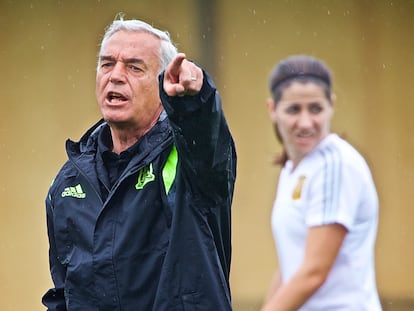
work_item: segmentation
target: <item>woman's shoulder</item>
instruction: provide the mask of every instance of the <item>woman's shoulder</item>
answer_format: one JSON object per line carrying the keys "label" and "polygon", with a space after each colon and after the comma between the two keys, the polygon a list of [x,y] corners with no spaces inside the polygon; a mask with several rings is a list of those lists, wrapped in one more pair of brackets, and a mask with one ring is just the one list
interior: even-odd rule
{"label": "woman's shoulder", "polygon": [[371,175],[370,169],[365,159],[362,155],[353,145],[343,138],[336,134],[330,134],[324,139],[314,152],[313,156],[312,165],[316,171],[333,169],[336,170],[347,170],[349,173],[354,172],[355,176],[366,175]]}
{"label": "woman's shoulder", "polygon": [[352,162],[359,161],[366,162],[361,154],[353,145],[343,138],[336,134],[330,134],[321,142],[317,148],[316,152],[319,156],[324,158],[333,160],[338,159],[345,162]]}
{"label": "woman's shoulder", "polygon": [[318,171],[324,168],[331,167],[345,166],[350,168],[353,167],[359,170],[363,167],[367,168],[366,161],[357,149],[343,138],[336,134],[330,134],[321,141],[321,142],[306,158],[303,166],[313,171]]}

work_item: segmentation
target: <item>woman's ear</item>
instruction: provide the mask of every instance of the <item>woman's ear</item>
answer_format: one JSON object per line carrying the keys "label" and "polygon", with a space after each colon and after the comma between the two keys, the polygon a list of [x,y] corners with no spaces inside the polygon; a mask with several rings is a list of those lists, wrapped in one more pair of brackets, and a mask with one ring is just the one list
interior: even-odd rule
{"label": "woman's ear", "polygon": [[269,99],[268,97],[266,101],[267,109],[269,114],[273,113],[275,109],[275,104],[273,98],[269,97]]}
{"label": "woman's ear", "polygon": [[276,122],[276,106],[274,101],[273,98],[268,98],[266,102],[267,106],[267,109],[270,120],[274,123]]}
{"label": "woman's ear", "polygon": [[336,94],[332,93],[331,96],[330,100],[333,107],[335,105],[336,99]]}

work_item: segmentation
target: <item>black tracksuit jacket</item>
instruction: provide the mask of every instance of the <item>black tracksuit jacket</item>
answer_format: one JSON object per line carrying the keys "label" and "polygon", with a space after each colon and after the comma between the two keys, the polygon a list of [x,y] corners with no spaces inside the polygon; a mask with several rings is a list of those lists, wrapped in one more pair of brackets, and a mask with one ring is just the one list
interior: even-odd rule
{"label": "black tracksuit jacket", "polygon": [[236,171],[236,156],[234,143],[223,114],[220,98],[211,79],[204,73],[203,87],[197,96],[169,97],[164,93],[162,83],[164,76],[160,76],[160,96],[168,117],[161,120],[139,141],[139,151],[133,157],[117,182],[111,187],[98,171],[104,167],[97,151],[97,140],[99,133],[106,124],[101,120],[76,143],[68,140],[66,145],[68,160],[61,169],[49,190],[46,200],[50,266],[54,287],[44,295],[42,301],[50,311],[66,310],[71,311],[223,311],[232,310],[230,294],[229,277],[231,254],[231,207]]}

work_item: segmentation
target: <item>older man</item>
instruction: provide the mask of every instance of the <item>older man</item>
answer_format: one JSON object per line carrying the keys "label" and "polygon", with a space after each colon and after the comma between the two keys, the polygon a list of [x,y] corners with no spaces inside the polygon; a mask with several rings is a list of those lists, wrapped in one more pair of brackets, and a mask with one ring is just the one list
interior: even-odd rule
{"label": "older man", "polygon": [[231,207],[236,171],[236,156],[233,140],[222,111],[220,98],[211,79],[204,71],[176,50],[168,34],[138,20],[123,20],[122,18],[113,22],[107,30],[102,41],[96,77],[96,97],[103,118],[82,136],[79,142],[66,141],[68,160],[57,175],[49,191],[46,201],[50,265],[54,287],[44,295],[43,302],[50,311],[67,310],[147,311],[200,310],[218,311],[231,310],[229,275],[231,252]]}

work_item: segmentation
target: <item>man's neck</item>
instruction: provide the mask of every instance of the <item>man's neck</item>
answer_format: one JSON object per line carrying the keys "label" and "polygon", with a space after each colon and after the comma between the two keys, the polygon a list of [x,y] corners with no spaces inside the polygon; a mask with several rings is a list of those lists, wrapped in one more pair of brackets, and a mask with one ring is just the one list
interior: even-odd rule
{"label": "man's neck", "polygon": [[117,154],[119,154],[127,149],[133,145],[153,127],[153,124],[152,126],[145,129],[140,130],[124,129],[120,129],[113,126],[110,126],[111,133],[112,137],[113,147],[112,151]]}
{"label": "man's neck", "polygon": [[160,109],[156,113],[152,119],[152,121],[145,126],[133,126],[130,124],[129,126],[120,124],[116,124],[108,122],[110,129],[112,138],[113,146],[113,152],[119,154],[127,149],[133,145],[142,137],[151,130],[158,121],[163,110],[160,104]]}

